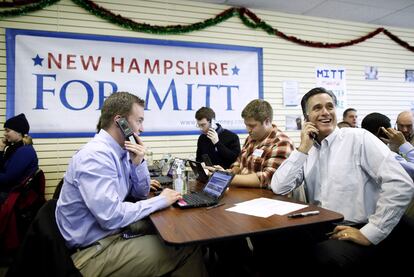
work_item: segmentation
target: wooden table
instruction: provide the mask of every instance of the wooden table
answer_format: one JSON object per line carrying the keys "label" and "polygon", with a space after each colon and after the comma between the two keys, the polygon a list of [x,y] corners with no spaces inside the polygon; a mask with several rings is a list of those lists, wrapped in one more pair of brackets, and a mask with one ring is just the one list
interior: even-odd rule
{"label": "wooden table", "polygon": [[150,218],[164,241],[169,244],[177,245],[210,242],[220,240],[248,236],[261,233],[272,232],[294,228],[341,221],[343,217],[341,214],[312,205],[295,212],[314,210],[320,211],[319,215],[310,216],[298,218],[288,218],[287,215],[282,216],[274,215],[267,218],[258,217],[226,211],[225,210],[237,203],[261,197],[265,197],[274,199],[300,203],[284,196],[277,196],[272,191],[263,189],[243,188],[239,188],[231,187],[220,202],[224,202],[226,204],[219,207],[211,209],[206,209],[205,207],[186,209],[182,209],[175,207],[171,207],[151,214]]}

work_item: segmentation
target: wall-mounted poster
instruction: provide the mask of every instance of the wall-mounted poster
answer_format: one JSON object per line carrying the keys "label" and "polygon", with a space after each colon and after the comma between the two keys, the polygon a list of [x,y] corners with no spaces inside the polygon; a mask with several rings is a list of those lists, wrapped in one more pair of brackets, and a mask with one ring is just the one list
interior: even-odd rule
{"label": "wall-mounted poster", "polygon": [[366,66],[365,69],[365,79],[368,80],[377,80],[378,78],[378,68],[374,66]]}
{"label": "wall-mounted poster", "polygon": [[302,128],[302,119],[301,115],[286,115],[286,130],[301,130]]}
{"label": "wall-mounted poster", "polygon": [[283,84],[283,99],[285,107],[294,106],[298,106],[299,102],[298,94],[299,90],[299,86],[298,81],[284,81]]}
{"label": "wall-mounted poster", "polygon": [[412,70],[405,70],[405,81],[408,82],[414,82],[414,69]]}
{"label": "wall-mounted poster", "polygon": [[347,107],[346,81],[346,71],[343,67],[325,66],[320,67],[316,68],[316,87],[323,87],[326,89],[330,90],[334,93],[337,98],[337,115],[341,115]]}
{"label": "wall-mounted poster", "polygon": [[246,132],[243,120],[240,116],[242,110],[252,99],[263,98],[262,79],[262,48],[202,43],[137,38],[26,30],[6,29],[7,78],[7,98],[6,117],[9,118],[24,111],[31,124],[31,136],[36,137],[86,137],[93,136],[104,100],[111,94],[120,91],[129,91],[145,100],[145,114],[144,135],[164,135],[199,134],[194,116],[195,112],[202,106],[210,107],[215,111],[217,120],[227,128],[237,132]]}

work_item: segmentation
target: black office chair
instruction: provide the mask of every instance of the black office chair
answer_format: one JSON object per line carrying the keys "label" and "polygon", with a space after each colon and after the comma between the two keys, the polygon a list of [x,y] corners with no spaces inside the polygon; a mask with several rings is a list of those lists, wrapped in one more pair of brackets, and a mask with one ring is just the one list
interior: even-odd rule
{"label": "black office chair", "polygon": [[29,176],[28,176],[18,185],[13,188],[9,193],[5,201],[0,208],[0,241],[1,251],[3,255],[12,255],[17,250],[31,223],[40,208],[46,202],[45,197],[45,178],[44,173],[40,168],[38,170]]}
{"label": "black office chair", "polygon": [[55,216],[55,212],[57,200],[52,198],[41,208],[30,226],[14,262],[9,269],[6,276],[65,276],[82,276],[74,264],[71,258],[71,254],[69,250],[65,245],[65,241],[60,232],[56,223]]}

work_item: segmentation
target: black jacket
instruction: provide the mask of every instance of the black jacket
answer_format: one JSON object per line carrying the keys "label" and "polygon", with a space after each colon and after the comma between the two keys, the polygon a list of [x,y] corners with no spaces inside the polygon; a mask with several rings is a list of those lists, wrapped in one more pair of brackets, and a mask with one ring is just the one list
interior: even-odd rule
{"label": "black jacket", "polygon": [[220,165],[225,169],[229,168],[231,164],[235,161],[240,153],[240,141],[238,135],[228,130],[223,128],[220,124],[216,124],[218,125],[216,132],[218,133],[219,141],[215,146],[205,134],[201,134],[198,139],[196,160],[201,162],[203,161],[202,156],[203,154],[207,154],[214,165]]}

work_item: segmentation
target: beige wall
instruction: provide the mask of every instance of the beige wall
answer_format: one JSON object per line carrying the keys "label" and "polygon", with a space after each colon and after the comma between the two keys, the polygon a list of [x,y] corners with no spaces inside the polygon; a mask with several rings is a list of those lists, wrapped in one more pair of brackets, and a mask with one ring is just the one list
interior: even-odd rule
{"label": "beige wall", "polygon": [[[364,115],[374,111],[379,111],[388,115],[394,120],[399,111],[410,108],[410,104],[414,99],[414,84],[404,82],[404,69],[414,69],[414,54],[398,45],[382,34],[361,44],[340,49],[319,49],[300,46],[267,34],[261,30],[252,30],[242,24],[238,18],[233,18],[219,25],[204,30],[181,35],[154,35],[129,31],[94,16],[68,0],[62,0],[56,4],[39,11],[24,16],[0,19],[0,125],[5,122],[6,76],[5,28],[15,28],[134,37],[164,39],[263,47],[263,64],[264,96],[273,106],[275,113],[274,122],[284,131],[285,125],[285,116],[300,114],[299,107],[287,108],[283,107],[282,82],[286,80],[298,80],[301,96],[315,85],[315,67],[324,65],[345,67],[347,71],[347,81],[348,105],[357,109],[361,121]],[[212,17],[224,10],[225,6],[176,0],[140,1],[123,1],[107,0],[95,2],[117,14],[142,22],[156,25],[189,24]],[[300,16],[259,10],[252,11],[275,28],[287,34],[308,40],[330,42],[338,42],[351,40],[366,34],[380,26]],[[35,139],[35,146],[40,159],[40,166],[46,172],[48,197],[52,194],[55,186],[62,176],[73,153],[89,139],[75,138],[71,139]],[[157,160],[165,151],[184,158],[195,152],[196,136],[175,136],[170,138],[166,137],[143,137],[146,144],[151,147]],[[384,27],[410,44],[414,46],[414,30],[388,27]],[[378,66],[380,79],[376,81],[366,81],[364,75],[365,66]],[[299,132],[287,132],[297,143],[299,138]]]}

